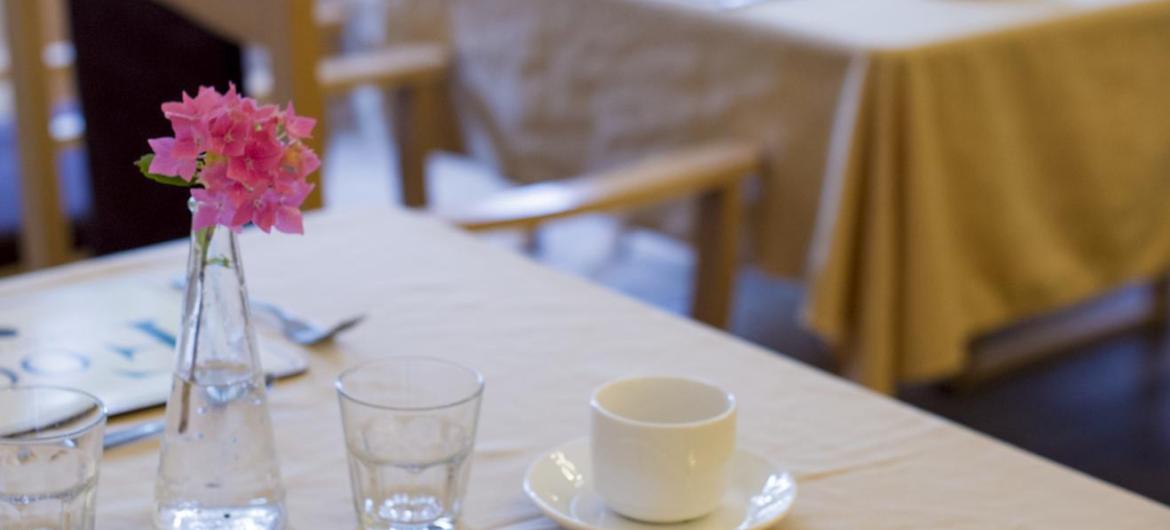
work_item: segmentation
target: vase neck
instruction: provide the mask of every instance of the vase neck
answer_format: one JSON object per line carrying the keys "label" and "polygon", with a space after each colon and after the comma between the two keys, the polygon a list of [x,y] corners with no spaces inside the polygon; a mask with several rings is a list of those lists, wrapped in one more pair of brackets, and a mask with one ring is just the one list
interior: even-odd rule
{"label": "vase neck", "polygon": [[192,232],[187,274],[186,292],[177,357],[176,373],[185,379],[196,382],[205,378],[235,380],[246,377],[261,377],[248,306],[248,298],[236,235],[230,230],[219,226]]}

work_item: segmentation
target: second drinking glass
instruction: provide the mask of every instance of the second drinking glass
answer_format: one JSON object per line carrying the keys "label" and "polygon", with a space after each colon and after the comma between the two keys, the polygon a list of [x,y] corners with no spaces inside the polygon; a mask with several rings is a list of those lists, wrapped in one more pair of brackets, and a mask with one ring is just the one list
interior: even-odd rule
{"label": "second drinking glass", "polygon": [[363,530],[414,530],[455,528],[460,513],[469,475],[484,379],[477,371],[444,360],[420,357],[394,357],[349,369],[339,376],[336,383],[340,402],[355,508]]}
{"label": "second drinking glass", "polygon": [[99,399],[87,393],[71,389],[46,386],[0,388],[0,530],[91,530],[94,526],[95,503],[102,449],[102,437],[106,420],[105,407]]}

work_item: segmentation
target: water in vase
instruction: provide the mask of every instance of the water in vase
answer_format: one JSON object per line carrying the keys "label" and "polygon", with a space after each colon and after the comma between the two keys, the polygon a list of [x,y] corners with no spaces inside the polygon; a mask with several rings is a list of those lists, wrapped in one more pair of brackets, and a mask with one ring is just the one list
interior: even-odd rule
{"label": "water in vase", "polygon": [[156,528],[171,530],[259,530],[285,528],[284,493],[273,445],[272,427],[266,404],[265,387],[248,366],[227,364],[206,363],[197,368],[193,382],[179,375],[175,378],[168,406],[176,406],[187,413],[169,414],[160,461],[159,478],[156,487]]}

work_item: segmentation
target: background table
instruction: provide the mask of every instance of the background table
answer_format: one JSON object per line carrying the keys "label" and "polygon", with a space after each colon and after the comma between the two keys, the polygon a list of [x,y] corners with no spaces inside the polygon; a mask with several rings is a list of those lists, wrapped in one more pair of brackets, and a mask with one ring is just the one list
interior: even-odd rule
{"label": "background table", "polygon": [[[388,355],[439,355],[481,369],[487,381],[464,526],[473,529],[555,528],[520,491],[524,469],[545,449],[587,434],[589,392],[600,383],[623,375],[661,373],[703,377],[733,390],[741,406],[739,443],[793,469],[801,487],[795,510],[782,529],[1147,529],[1170,527],[1170,509],[1014,449],[743,342],[539,266],[425,219],[390,210],[312,215],[303,238],[246,233],[241,240],[252,294],[321,319],[369,310],[369,319],[333,344],[316,350],[307,376],[277,384],[270,397],[293,529],[309,530],[350,528],[354,525],[338,410],[331,382],[344,366]],[[149,528],[157,442],[145,442],[107,452],[100,482],[98,529]],[[121,275],[164,283],[185,264],[185,244],[177,243],[0,281],[0,303],[15,293]],[[119,300],[93,300],[99,307]]]}
{"label": "background table", "polygon": [[[768,149],[771,168],[754,200],[755,261],[770,272],[809,281],[805,317],[811,327],[846,354],[854,375],[870,387],[890,392],[900,380],[931,380],[956,374],[965,365],[968,340],[1018,319],[1068,305],[1130,281],[1149,279],[1170,267],[1170,212],[1161,200],[1170,193],[1170,35],[1170,2],[1163,0],[769,0],[725,12],[716,0],[450,0],[422,10],[417,0],[400,0],[390,17],[406,38],[449,38],[457,50],[461,113],[476,157],[496,161],[504,173],[523,181],[557,178],[634,158],[648,152],[726,137],[757,140]],[[449,25],[431,30],[446,18],[435,14],[441,4],[449,10]]]}

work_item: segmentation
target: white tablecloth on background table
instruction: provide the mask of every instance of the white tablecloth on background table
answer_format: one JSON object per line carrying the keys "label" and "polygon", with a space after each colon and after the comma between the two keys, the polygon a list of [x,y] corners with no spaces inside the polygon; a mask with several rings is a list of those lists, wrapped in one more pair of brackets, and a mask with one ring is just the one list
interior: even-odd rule
{"label": "white tablecloth on background table", "polygon": [[[241,242],[251,294],[321,320],[368,311],[368,320],[333,343],[316,349],[307,375],[277,384],[270,399],[293,530],[352,529],[354,522],[339,415],[331,382],[345,366],[389,355],[436,355],[472,366],[486,374],[486,387],[463,528],[472,529],[555,529],[520,491],[524,469],[545,449],[587,434],[589,391],[607,380],[631,374],[672,374],[701,377],[734,391],[740,404],[739,443],[792,469],[799,481],[800,495],[783,529],[962,530],[988,529],[1145,530],[1170,527],[1170,509],[1117,488],[1027,454],[713,330],[667,314],[482,243],[432,221],[390,210],[311,215],[304,238],[246,233]],[[105,456],[99,488],[98,530],[148,529],[158,442],[150,441],[111,450]],[[0,281],[0,302],[41,289],[116,277],[161,281],[185,265],[185,244],[178,243]],[[112,429],[160,413],[156,411],[113,422]]]}
{"label": "white tablecloth on background table", "polygon": [[557,178],[626,161],[654,151],[726,137],[753,139],[767,147],[771,168],[756,196],[752,226],[756,262],[774,273],[809,281],[806,321],[845,354],[856,378],[874,388],[890,392],[898,381],[950,376],[964,366],[969,339],[1020,318],[1051,310],[1170,268],[1170,215],[1163,205],[1170,189],[1170,2],[1163,0],[767,0],[738,9],[720,10],[712,0],[398,0],[391,12],[393,29],[408,38],[450,38],[458,52],[457,86],[473,153],[521,181]]}

